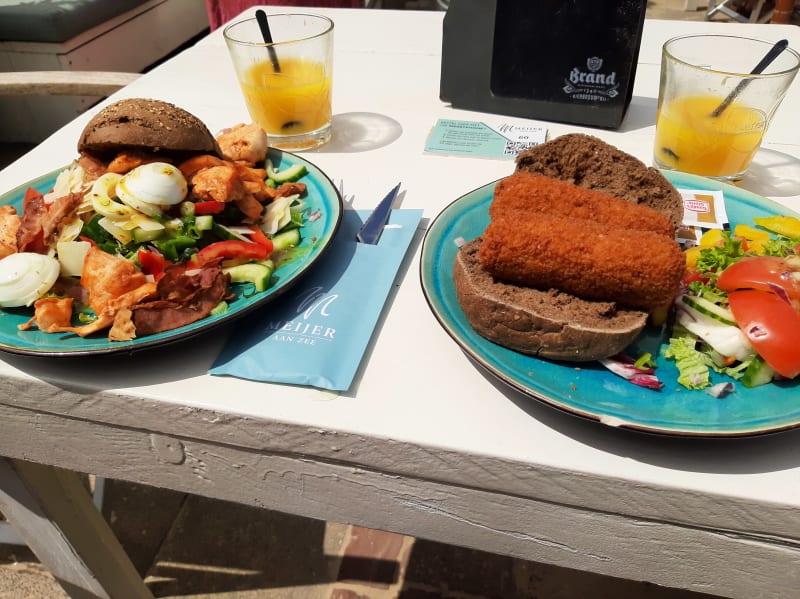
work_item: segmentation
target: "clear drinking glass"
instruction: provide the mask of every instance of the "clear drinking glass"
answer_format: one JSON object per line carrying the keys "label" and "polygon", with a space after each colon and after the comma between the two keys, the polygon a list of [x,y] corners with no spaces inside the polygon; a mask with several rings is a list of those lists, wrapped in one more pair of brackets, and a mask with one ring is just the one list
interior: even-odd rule
{"label": "clear drinking glass", "polygon": [[785,48],[761,74],[749,74],[773,46],[774,42],[729,35],[692,35],[670,39],[663,46],[654,150],[654,165],[660,168],[677,170],[726,181],[736,181],[742,178],[758,148],[776,111],[800,68],[800,55],[791,48]]}
{"label": "clear drinking glass", "polygon": [[247,107],[252,119],[264,129],[268,136],[270,146],[288,150],[304,150],[316,148],[330,140],[331,132],[333,21],[324,16],[304,14],[275,14],[268,17],[272,43],[265,43],[257,19],[253,18],[231,24],[223,32]]}

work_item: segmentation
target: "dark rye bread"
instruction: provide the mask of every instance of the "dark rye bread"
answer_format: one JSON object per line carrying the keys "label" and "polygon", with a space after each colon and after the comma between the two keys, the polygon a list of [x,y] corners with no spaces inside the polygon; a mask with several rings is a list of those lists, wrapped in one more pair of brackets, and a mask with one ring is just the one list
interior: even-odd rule
{"label": "dark rye bread", "polygon": [[157,100],[138,98],[120,100],[103,109],[88,122],[79,139],[78,152],[100,155],[132,149],[158,153],[217,153],[215,139],[201,120],[187,111],[172,104]]}
{"label": "dark rye bread", "polygon": [[482,268],[478,255],[481,239],[477,238],[461,247],[454,263],[453,274],[456,293],[464,314],[477,333],[494,342],[519,352],[543,358],[568,361],[591,361],[611,356],[621,352],[636,338],[645,326],[648,315],[643,311],[621,308],[614,302],[584,300],[553,289],[545,291],[498,282]]}
{"label": "dark rye bread", "polygon": [[584,134],[565,134],[520,153],[516,160],[516,170],[534,173],[569,182],[579,186],[602,191],[612,196],[648,206],[668,216],[677,230],[683,219],[683,202],[679,193],[658,169],[646,166],[643,162],[596,137]]}

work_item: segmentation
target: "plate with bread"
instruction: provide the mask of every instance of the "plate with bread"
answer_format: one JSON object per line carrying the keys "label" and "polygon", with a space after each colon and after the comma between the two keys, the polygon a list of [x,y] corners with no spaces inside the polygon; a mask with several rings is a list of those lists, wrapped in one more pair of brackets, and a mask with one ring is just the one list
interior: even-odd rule
{"label": "plate with bread", "polygon": [[[470,358],[491,375],[524,395],[571,414],[615,427],[660,434],[687,436],[747,436],[794,428],[800,425],[800,410],[795,380],[749,388],[737,384],[735,392],[719,397],[679,385],[676,364],[662,355],[668,336],[668,310],[681,285],[686,261],[674,235],[683,218],[683,200],[676,188],[722,191],[731,227],[759,216],[787,214],[785,207],[741,189],[698,176],[655,169],[593,136],[569,133],[519,154],[513,173],[456,199],[434,219],[423,242],[420,272],[423,293],[437,321]],[[602,362],[618,356],[651,355],[660,384],[658,388],[635,385],[609,370]]]}
{"label": "plate with bread", "polygon": [[0,196],[0,350],[30,356],[63,357],[124,353],[162,346],[212,331],[268,304],[289,289],[330,247],[342,218],[342,202],[338,190],[323,172],[300,156],[270,148],[265,132],[255,124],[238,123],[213,136],[198,118],[181,108],[160,100],[132,98],[114,102],[97,113],[86,125],[77,143],[78,154],[68,166],[41,176]]}

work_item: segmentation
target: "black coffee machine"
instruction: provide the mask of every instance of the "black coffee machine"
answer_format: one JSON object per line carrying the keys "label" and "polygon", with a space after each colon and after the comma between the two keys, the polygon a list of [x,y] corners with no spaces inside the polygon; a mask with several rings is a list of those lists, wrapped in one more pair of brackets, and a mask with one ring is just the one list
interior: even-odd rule
{"label": "black coffee machine", "polygon": [[619,128],[631,99],[647,0],[451,0],[444,19],[440,92],[440,98],[455,107],[499,114],[607,128]]}

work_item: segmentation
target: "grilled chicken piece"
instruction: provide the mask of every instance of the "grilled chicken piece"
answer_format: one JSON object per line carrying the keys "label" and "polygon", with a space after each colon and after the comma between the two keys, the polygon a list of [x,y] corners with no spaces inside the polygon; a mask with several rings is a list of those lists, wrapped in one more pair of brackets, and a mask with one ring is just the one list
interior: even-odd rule
{"label": "grilled chicken piece", "polygon": [[0,206],[0,259],[17,252],[17,233],[19,229],[21,220],[15,209],[11,206]]}
{"label": "grilled chicken piece", "polygon": [[221,154],[225,159],[236,162],[243,162],[250,165],[254,165],[265,160],[268,149],[267,135],[259,125],[253,123],[249,124],[238,124],[219,135],[217,141]]}
{"label": "grilled chicken piece", "polygon": [[147,279],[145,274],[135,268],[134,263],[121,257],[111,255],[93,246],[87,253],[81,278],[81,285],[89,292],[89,304],[98,316],[102,314],[111,301],[122,295],[145,284]]}

